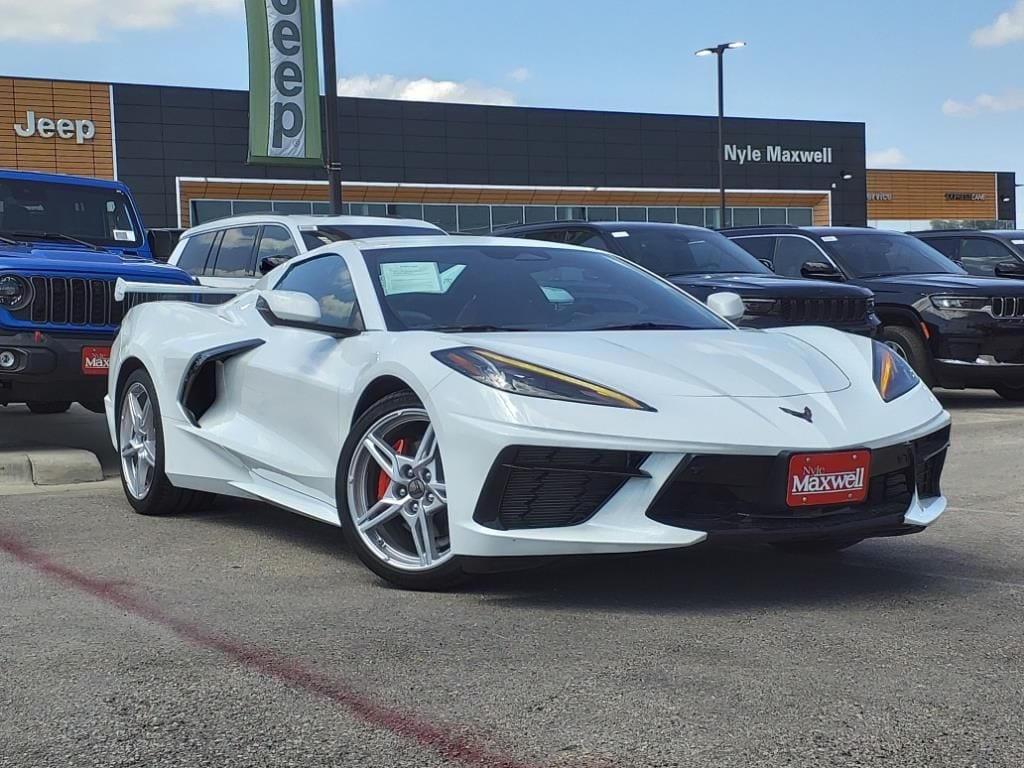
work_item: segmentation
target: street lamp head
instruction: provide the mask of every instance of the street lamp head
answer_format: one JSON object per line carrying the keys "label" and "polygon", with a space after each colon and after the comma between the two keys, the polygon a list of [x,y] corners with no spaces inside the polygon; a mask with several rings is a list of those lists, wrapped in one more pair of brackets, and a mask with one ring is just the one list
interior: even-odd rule
{"label": "street lamp head", "polygon": [[699,50],[695,52],[695,56],[701,57],[706,56],[712,55],[716,52],[710,48],[705,48]]}
{"label": "street lamp head", "polygon": [[729,43],[724,46],[727,48],[732,49],[745,47],[747,44],[743,41],[735,41]]}

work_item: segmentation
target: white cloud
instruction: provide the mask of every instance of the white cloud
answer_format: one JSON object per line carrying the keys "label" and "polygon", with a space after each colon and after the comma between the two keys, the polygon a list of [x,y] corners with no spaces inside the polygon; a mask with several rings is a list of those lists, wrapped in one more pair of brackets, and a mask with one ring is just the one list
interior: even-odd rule
{"label": "white cloud", "polygon": [[516,105],[515,95],[503,89],[487,86],[471,81],[460,82],[444,80],[400,78],[393,75],[359,75],[348,78],[340,78],[338,82],[338,95],[400,100],[505,105]]}
{"label": "white cloud", "polygon": [[1014,42],[1024,40],[1024,0],[1017,0],[1009,10],[999,14],[991,24],[974,30],[971,36],[971,43],[977,47],[998,47]]}
{"label": "white cloud", "polygon": [[988,94],[981,94],[972,101],[968,102],[963,102],[952,99],[948,99],[943,103],[942,110],[945,115],[953,117],[967,117],[986,112],[1000,113],[1020,110],[1024,109],[1024,90],[1013,89],[1000,96],[995,96]]}
{"label": "white cloud", "polygon": [[531,75],[530,70],[526,67],[519,67],[509,73],[509,77],[516,82],[525,82]]}
{"label": "white cloud", "polygon": [[866,158],[866,165],[870,168],[882,168],[903,165],[907,163],[907,158],[901,149],[894,147],[868,152]]}
{"label": "white cloud", "polygon": [[241,13],[243,0],[0,0],[0,40],[88,42],[108,38],[111,31],[134,29],[156,29],[170,27],[177,23],[181,15],[187,12],[210,13]]}

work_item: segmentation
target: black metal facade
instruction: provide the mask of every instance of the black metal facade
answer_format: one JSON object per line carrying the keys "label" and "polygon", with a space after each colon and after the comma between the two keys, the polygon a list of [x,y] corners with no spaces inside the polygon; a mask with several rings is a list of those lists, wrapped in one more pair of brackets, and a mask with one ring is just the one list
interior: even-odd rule
{"label": "black metal facade", "polygon": [[[345,98],[338,101],[342,131],[340,153],[345,181],[447,184],[717,189],[716,118],[705,117],[411,102]],[[247,165],[247,92],[155,86],[114,85],[114,110],[118,175],[135,190],[148,226],[174,226],[177,222],[176,177],[323,179],[326,173],[316,168]],[[724,142],[762,150],[761,162],[726,162],[726,186],[732,190],[792,190],[833,192],[833,223],[861,225],[866,222],[864,123],[747,119],[727,119]],[[768,162],[763,155],[768,145],[799,150],[831,149],[831,163]]]}

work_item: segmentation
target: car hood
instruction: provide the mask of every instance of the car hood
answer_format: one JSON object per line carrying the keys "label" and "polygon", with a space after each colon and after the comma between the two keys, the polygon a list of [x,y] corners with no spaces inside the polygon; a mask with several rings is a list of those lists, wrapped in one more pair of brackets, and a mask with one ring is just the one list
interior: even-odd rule
{"label": "car hood", "polygon": [[711,330],[707,331],[646,331],[450,334],[437,334],[440,349],[461,346],[477,347],[576,376],[641,399],[669,396],[696,397],[777,397],[834,392],[850,387],[850,380],[833,361],[806,342],[788,335],[736,330]]}
{"label": "car hood", "polygon": [[799,279],[770,275],[735,273],[737,274],[701,274],[672,276],[669,281],[685,290],[704,296],[717,291],[730,291],[745,296],[786,297],[801,298],[868,298],[871,291],[855,286],[819,280]]}
{"label": "car hood", "polygon": [[121,276],[131,280],[151,280],[161,282],[190,283],[194,282],[183,270],[139,256],[117,250],[94,250],[76,247],[52,247],[6,246],[0,244],[0,270],[21,271],[32,273],[86,274],[96,276]]}
{"label": "car hood", "polygon": [[1024,281],[1020,280],[953,274],[922,274],[920,275],[898,275],[864,278],[860,280],[862,284],[880,292],[887,290],[899,290],[908,288],[932,293],[939,292],[953,292],[982,295],[1024,296]]}

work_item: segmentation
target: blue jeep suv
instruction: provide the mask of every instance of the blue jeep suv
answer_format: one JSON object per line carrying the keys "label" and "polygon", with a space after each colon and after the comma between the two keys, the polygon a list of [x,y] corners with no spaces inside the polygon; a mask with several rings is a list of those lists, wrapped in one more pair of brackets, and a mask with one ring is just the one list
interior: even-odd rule
{"label": "blue jeep suv", "polygon": [[130,190],[121,182],[0,169],[0,404],[25,403],[34,413],[61,413],[77,401],[90,410],[102,412],[110,347],[132,298],[120,303],[114,299],[114,284],[119,277],[138,282],[195,284],[185,271],[156,262]]}

